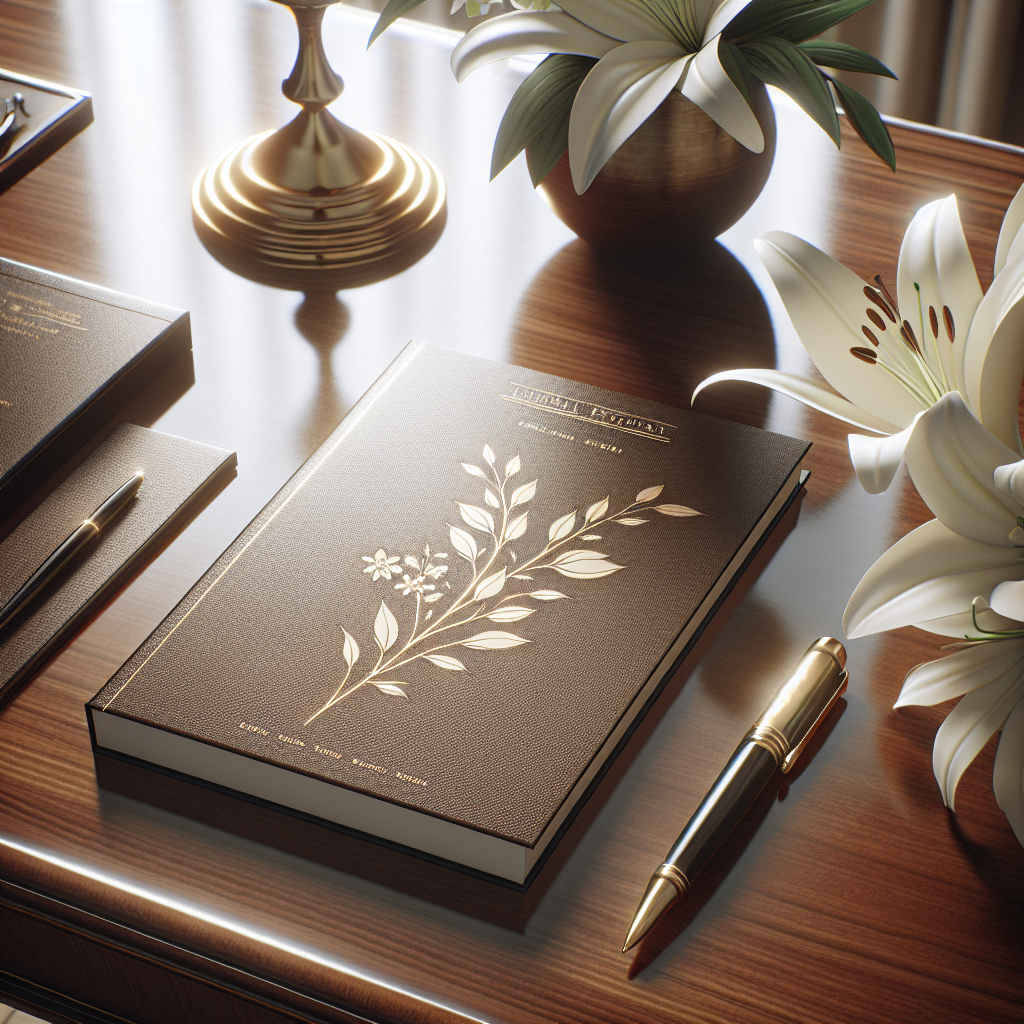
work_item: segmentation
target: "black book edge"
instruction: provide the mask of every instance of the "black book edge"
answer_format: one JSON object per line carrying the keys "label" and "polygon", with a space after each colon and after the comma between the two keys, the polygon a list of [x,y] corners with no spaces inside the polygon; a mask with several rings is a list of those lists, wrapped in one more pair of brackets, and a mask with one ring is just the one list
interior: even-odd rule
{"label": "black book edge", "polygon": [[312,824],[447,868],[518,893],[526,893],[558,847],[560,843],[676,673],[772,535],[802,493],[811,472],[802,469],[796,485],[698,626],[689,640],[643,705],[554,834],[522,883],[499,876],[289,807],[100,746],[96,740],[92,714],[94,698],[86,706],[90,737],[95,758],[100,755],[152,772],[287,815]]}

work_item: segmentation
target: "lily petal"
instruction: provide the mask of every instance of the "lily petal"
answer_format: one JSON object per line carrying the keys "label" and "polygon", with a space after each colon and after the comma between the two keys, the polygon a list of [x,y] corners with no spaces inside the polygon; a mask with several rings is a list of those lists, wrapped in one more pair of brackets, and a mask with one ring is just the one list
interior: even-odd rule
{"label": "lily petal", "polygon": [[1019,842],[1024,846],[1024,700],[1020,700],[1004,723],[993,771],[993,789],[999,806],[1007,817]]}
{"label": "lily petal", "polygon": [[999,678],[1013,668],[1024,669],[1024,642],[1017,640],[989,643],[961,650],[948,656],[916,666],[907,674],[902,690],[893,708],[909,706],[932,706],[961,696]]}
{"label": "lily petal", "polygon": [[993,591],[989,600],[992,607],[998,614],[1024,622],[1024,582],[1014,580],[999,584]]}
{"label": "lily petal", "polygon": [[998,275],[1008,261],[1009,253],[1015,241],[1022,238],[1020,230],[1024,223],[1024,185],[1022,185],[1009,205],[1004,215],[999,234],[995,254],[993,274]]}
{"label": "lily petal", "polygon": [[618,45],[618,41],[591,29],[565,14],[520,11],[510,13],[486,20],[468,32],[455,47],[451,56],[451,67],[457,81],[461,82],[473,71],[485,64],[521,54],[544,53],[566,53],[597,57],[602,57]]}
{"label": "lily petal", "polygon": [[752,0],[724,0],[712,14],[705,32],[705,40],[709,40],[720,34],[725,27],[746,7]]}
{"label": "lily petal", "polygon": [[955,793],[960,777],[995,732],[1003,726],[1014,707],[1024,695],[1024,679],[1020,662],[1016,663],[997,678],[965,695],[947,717],[936,734],[933,749],[933,770],[945,803],[951,810],[955,810]]}
{"label": "lily petal", "polygon": [[[969,634],[973,634],[975,629],[974,618],[971,611],[967,610],[929,620],[924,620],[914,623],[915,627],[938,635],[962,639]],[[987,630],[1017,630],[1021,628],[1021,621],[1000,615],[989,609],[977,614],[978,625]]]}
{"label": "lily petal", "polygon": [[876,494],[884,492],[891,483],[903,457],[904,451],[914,429],[914,423],[903,430],[888,437],[876,438],[855,434],[848,435],[848,444],[852,463],[859,481],[867,493]]}
{"label": "lily petal", "polygon": [[748,104],[722,65],[718,55],[718,45],[720,36],[716,36],[702,48],[688,66],[681,89],[682,94],[698,106],[735,140],[752,152],[761,153],[764,149],[764,136],[756,117]]}
{"label": "lily petal", "polygon": [[[983,294],[961,224],[955,195],[927,204],[918,210],[905,234],[899,257],[897,285],[900,316],[909,322],[933,371],[947,382],[947,391],[963,384],[963,359],[969,328],[982,300]],[[950,343],[943,321],[943,306],[948,306],[953,318],[955,341]],[[930,307],[936,314],[937,338],[931,327]]]}
{"label": "lily petal", "polygon": [[1020,504],[1024,505],[1024,460],[1019,460],[1012,463],[998,466],[993,473],[993,482],[998,490],[1011,497]]}
{"label": "lily petal", "polygon": [[1024,507],[995,485],[993,476],[998,466],[1014,461],[1015,453],[992,435],[972,414],[958,391],[945,395],[918,419],[906,448],[906,461],[912,479],[923,500],[945,526],[963,536],[996,546],[1014,547],[1009,535],[1016,524],[1016,517],[1024,513]]}
{"label": "lily petal", "polygon": [[1024,374],[1024,347],[1021,343],[1024,329],[1024,256],[1008,263],[995,279],[980,305],[971,326],[964,355],[964,375],[967,399],[981,422],[1000,440],[1020,455],[1024,455],[1018,427],[1018,404],[1021,379]]}
{"label": "lily petal", "polygon": [[[580,22],[592,29],[623,42],[632,42],[644,40],[672,41],[674,38],[663,23],[642,5],[632,0],[601,0],[600,4],[592,0],[567,0],[557,6]],[[710,0],[700,0],[706,8]]]}
{"label": "lily petal", "polygon": [[1011,264],[1024,254],[1024,228],[1018,230],[1016,235],[1013,240],[1006,255],[1006,259],[1002,269],[1005,269],[1006,264]]}
{"label": "lily petal", "polygon": [[[865,574],[852,594],[844,613],[843,626],[847,636],[852,638],[913,624],[930,628],[935,620],[964,613],[976,596],[988,597],[999,583],[1024,576],[1024,564],[1017,562],[1017,549],[988,545],[961,536],[934,519],[903,537],[883,554]],[[950,635],[963,635],[958,630]]]}
{"label": "lily petal", "polygon": [[802,239],[786,232],[772,231],[754,242],[757,252],[771,275],[803,344],[818,370],[833,387],[857,406],[878,418],[895,424],[898,430],[910,425],[922,408],[903,387],[879,367],[863,363],[849,352],[852,347],[862,347],[866,344],[861,328],[868,321],[864,309],[870,304],[864,294],[865,282],[845,267]]}
{"label": "lily petal", "polygon": [[797,400],[810,407],[858,428],[872,430],[881,434],[895,434],[900,431],[898,427],[859,408],[843,398],[826,389],[811,379],[771,369],[750,368],[724,371],[711,375],[701,382],[693,392],[691,404],[702,390],[715,383],[723,381],[739,381],[752,383],[767,387]]}
{"label": "lily petal", "polygon": [[568,138],[568,150],[574,186],[578,194],[583,194],[608,160],[654,111],[669,94],[678,81],[689,58],[676,42],[641,41],[623,43],[603,57],[582,82],[571,109]]}

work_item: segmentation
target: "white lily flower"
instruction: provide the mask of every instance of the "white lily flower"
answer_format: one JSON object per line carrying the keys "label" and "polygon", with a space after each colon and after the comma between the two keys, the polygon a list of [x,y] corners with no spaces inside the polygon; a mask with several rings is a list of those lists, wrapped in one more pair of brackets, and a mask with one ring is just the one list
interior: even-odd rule
{"label": "white lily flower", "polygon": [[961,225],[955,195],[930,203],[918,210],[905,235],[899,257],[895,297],[877,276],[873,286],[810,244],[786,232],[771,232],[754,243],[781,295],[802,342],[817,369],[838,395],[809,378],[768,369],[741,369],[714,374],[699,384],[693,395],[719,380],[747,381],[769,387],[851,425],[883,436],[849,435],[851,459],[860,481],[869,494],[886,490],[895,475],[918,416],[947,393],[958,392],[981,423],[1018,457],[1023,454],[1017,423],[1019,389],[1024,363],[1024,186],[1006,211],[997,247],[992,287],[983,295]]}
{"label": "white lily flower", "polygon": [[911,624],[941,635],[965,638],[962,651],[911,669],[895,706],[931,705],[962,697],[936,734],[933,750],[933,769],[945,804],[954,810],[955,790],[963,772],[997,730],[1002,730],[993,773],[993,790],[1019,841],[1024,845],[1024,564],[1021,548],[1024,507],[1024,462],[977,422],[958,393],[950,393],[921,415],[906,449],[907,466],[917,489],[938,518],[909,533],[880,557],[857,586],[844,614],[844,629],[851,638]]}
{"label": "white lily flower", "polygon": [[606,162],[676,87],[737,141],[757,154],[764,150],[764,136],[754,113],[722,65],[718,55],[719,34],[750,0],[558,0],[557,12],[519,11],[496,17],[472,29],[455,48],[450,62],[458,82],[483,64],[517,55],[564,53],[600,58],[579,87],[570,115],[568,149],[574,186],[578,194],[585,192]]}

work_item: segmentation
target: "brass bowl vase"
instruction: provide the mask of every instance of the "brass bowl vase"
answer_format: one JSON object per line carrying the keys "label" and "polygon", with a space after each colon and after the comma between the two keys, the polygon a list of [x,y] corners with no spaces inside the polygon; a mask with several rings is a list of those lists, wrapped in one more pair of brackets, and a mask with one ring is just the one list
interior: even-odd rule
{"label": "brass bowl vase", "polygon": [[757,199],[771,172],[776,140],[775,116],[763,84],[754,82],[753,108],[764,134],[765,147],[759,155],[748,150],[718,126],[706,113],[675,90],[634,134],[614,153],[583,196],[574,191],[567,153],[539,186],[539,191],[558,217],[579,236],[598,248],[624,250],[680,250],[717,236],[736,222]]}

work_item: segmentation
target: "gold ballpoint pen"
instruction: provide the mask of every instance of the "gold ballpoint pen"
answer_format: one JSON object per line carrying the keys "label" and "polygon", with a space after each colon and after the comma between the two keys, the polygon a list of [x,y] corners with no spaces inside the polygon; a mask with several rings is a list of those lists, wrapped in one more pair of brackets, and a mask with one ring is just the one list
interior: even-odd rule
{"label": "gold ballpoint pen", "polygon": [[788,679],[784,682],[755,724],[751,727],[661,865],[655,871],[633,919],[623,947],[624,953],[637,944],[663,915],[690,887],[693,881],[779,767],[787,774],[814,732],[847,687],[846,652],[840,641],[825,636],[811,644]]}
{"label": "gold ballpoint pen", "polygon": [[109,523],[137,493],[144,479],[143,472],[138,472],[115,491],[54,550],[0,610],[0,631],[10,621],[67,565],[82,548],[97,537]]}

